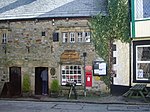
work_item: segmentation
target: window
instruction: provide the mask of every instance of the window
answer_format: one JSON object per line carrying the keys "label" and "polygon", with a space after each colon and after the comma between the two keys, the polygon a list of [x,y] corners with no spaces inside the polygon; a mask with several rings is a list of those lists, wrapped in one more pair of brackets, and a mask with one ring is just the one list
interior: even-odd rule
{"label": "window", "polygon": [[75,43],[75,34],[76,33],[72,32],[70,34],[70,43]]}
{"label": "window", "polygon": [[90,32],[85,32],[85,42],[90,42]]}
{"label": "window", "polygon": [[137,80],[148,80],[148,79],[150,76],[150,45],[140,45],[136,47],[137,54],[136,55],[136,71],[137,69],[136,74],[137,74],[136,77]]}
{"label": "window", "polygon": [[66,33],[62,33],[62,39],[63,43],[67,43],[68,41],[68,33],[64,32]]}
{"label": "window", "polygon": [[143,40],[139,41],[134,41],[133,44],[133,82],[137,83],[138,82],[149,82],[150,80],[149,81],[150,77],[150,41],[148,40]]}
{"label": "window", "polygon": [[135,18],[137,19],[150,18],[150,0],[135,0]]}
{"label": "window", "polygon": [[45,36],[45,32],[42,32],[42,36]]}
{"label": "window", "polygon": [[81,66],[79,65],[63,65],[61,69],[62,79],[62,85],[66,85],[67,82],[72,81],[76,82],[76,85],[81,85],[82,84],[81,73]]}
{"label": "window", "polygon": [[83,42],[83,33],[82,32],[78,32],[77,34],[78,38],[78,42]]}
{"label": "window", "polygon": [[62,35],[62,42],[65,43],[73,43],[77,42],[81,43],[85,43],[88,42],[86,43],[90,42],[91,33],[89,32],[69,32],[71,33],[67,32],[63,32]]}
{"label": "window", "polygon": [[113,44],[112,49],[114,51],[116,51],[116,44]]}
{"label": "window", "polygon": [[113,64],[116,64],[116,57],[113,57]]}
{"label": "window", "polygon": [[55,32],[53,34],[53,42],[58,42],[59,40],[59,33]]}
{"label": "window", "polygon": [[5,44],[7,43],[7,38],[6,33],[3,33],[2,38],[2,43]]}

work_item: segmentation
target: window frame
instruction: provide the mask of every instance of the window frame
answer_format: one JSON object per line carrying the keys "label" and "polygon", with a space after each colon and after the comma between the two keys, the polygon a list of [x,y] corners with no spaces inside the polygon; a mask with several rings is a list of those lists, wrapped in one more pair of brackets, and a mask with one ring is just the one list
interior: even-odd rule
{"label": "window frame", "polygon": [[150,82],[150,80],[148,80],[148,78],[139,79],[141,78],[138,79],[138,64],[143,63],[150,63],[150,61],[138,61],[138,52],[137,51],[139,47],[144,47],[142,46],[146,47],[146,46],[150,47],[150,40],[142,40],[140,41],[133,41],[133,82],[136,83],[145,83]]}
{"label": "window frame", "polygon": [[[77,32],[77,34],[78,42],[81,43],[84,41],[83,34],[83,32]],[[79,33],[81,33],[81,36],[79,36]]]}
{"label": "window frame", "polygon": [[84,38],[85,43],[90,43],[91,41],[91,32],[89,31],[85,32],[84,31],[85,36],[85,40]]}
{"label": "window frame", "polygon": [[[134,13],[135,20],[145,20],[145,19],[150,19],[150,14],[149,14],[149,17],[144,17],[144,8],[143,8],[144,2],[143,2],[144,0],[140,0],[139,2],[138,0],[134,0],[134,11],[135,13]],[[140,16],[140,13],[142,17],[137,17]],[[141,12],[139,13],[139,12]],[[141,3],[140,3],[141,2]],[[140,4],[140,5],[139,5]]]}
{"label": "window frame", "polygon": [[[75,81],[75,79],[77,83],[76,84],[76,85],[81,86],[82,84],[82,66],[80,65],[62,65],[61,68],[61,85],[64,86],[65,86],[68,81]],[[74,67],[80,67],[76,69]],[[76,74],[75,72],[76,70]],[[79,78],[80,76],[80,80]],[[72,67],[74,68],[71,68]]]}
{"label": "window frame", "polygon": [[76,37],[75,34],[77,33],[73,32],[70,32],[69,35],[70,39],[70,43],[75,43],[76,41],[75,42]]}
{"label": "window frame", "polygon": [[4,33],[2,35],[2,44],[6,44],[7,42],[7,35],[8,34]]}
{"label": "window frame", "polygon": [[[62,32],[62,43],[68,43],[68,32]],[[67,35],[67,36],[66,37],[66,35]]]}

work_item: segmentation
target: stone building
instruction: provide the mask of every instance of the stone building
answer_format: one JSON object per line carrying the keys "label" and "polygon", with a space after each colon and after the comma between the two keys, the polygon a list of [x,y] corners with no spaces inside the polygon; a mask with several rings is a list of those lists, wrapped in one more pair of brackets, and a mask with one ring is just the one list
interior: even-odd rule
{"label": "stone building", "polygon": [[[92,43],[91,39],[91,35],[88,21],[90,17],[99,13],[106,14],[106,0],[47,0],[43,1],[37,0],[6,0],[1,2],[0,3],[0,66],[0,70],[1,92],[3,91],[5,95],[9,91],[12,96],[21,95],[23,90],[23,81],[25,75],[29,75],[31,91],[32,94],[40,95],[42,90],[42,84],[41,80],[40,75],[43,69],[46,68],[48,72],[48,89],[50,89],[50,86],[53,79],[59,79],[59,84],[63,87],[68,80],[76,81],[79,86],[84,87],[84,64],[83,55],[86,51],[86,66],[92,66],[93,61],[97,58],[94,45]],[[103,82],[102,82],[93,76],[92,81],[92,85],[91,89],[95,87],[98,90],[102,89]]]}

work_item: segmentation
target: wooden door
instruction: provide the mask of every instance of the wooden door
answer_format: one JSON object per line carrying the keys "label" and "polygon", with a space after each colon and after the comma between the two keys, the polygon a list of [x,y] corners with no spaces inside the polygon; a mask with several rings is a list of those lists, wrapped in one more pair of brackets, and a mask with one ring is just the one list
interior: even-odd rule
{"label": "wooden door", "polygon": [[21,67],[10,67],[9,69],[10,73],[9,71],[10,81],[10,89],[9,92],[10,90],[10,95],[13,96],[20,96],[21,94]]}

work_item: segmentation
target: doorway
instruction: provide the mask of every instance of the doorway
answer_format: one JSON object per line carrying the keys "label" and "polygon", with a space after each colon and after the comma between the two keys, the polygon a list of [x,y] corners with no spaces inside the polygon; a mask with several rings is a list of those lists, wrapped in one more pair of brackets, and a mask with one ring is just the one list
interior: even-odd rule
{"label": "doorway", "polygon": [[10,89],[9,92],[10,90],[10,95],[13,96],[20,96],[21,94],[21,67],[10,67],[9,69],[10,73],[9,71],[10,83]]}
{"label": "doorway", "polygon": [[[46,69],[48,72],[48,67],[36,67],[35,70],[35,95],[42,95],[42,82],[41,75],[42,71]],[[47,85],[47,92],[48,90],[49,86],[48,88],[48,82]]]}

